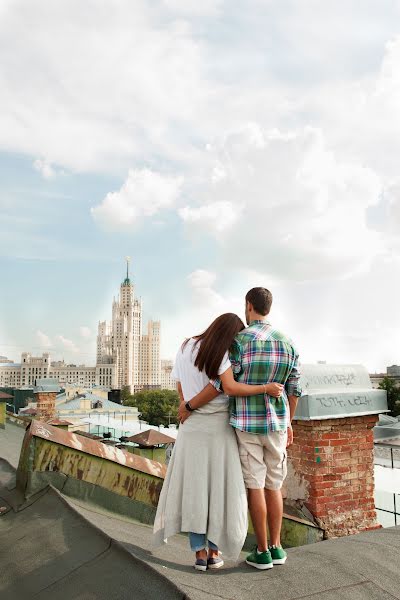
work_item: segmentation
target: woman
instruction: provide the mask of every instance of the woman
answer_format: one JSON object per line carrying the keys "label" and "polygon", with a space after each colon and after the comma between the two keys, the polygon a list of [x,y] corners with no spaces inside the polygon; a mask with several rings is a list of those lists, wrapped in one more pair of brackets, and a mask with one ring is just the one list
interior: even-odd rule
{"label": "woman", "polygon": [[154,525],[155,543],[167,542],[168,537],[182,531],[188,532],[192,551],[196,553],[195,568],[202,571],[221,567],[223,563],[218,551],[223,552],[228,558],[237,559],[247,535],[247,501],[235,433],[229,424],[229,396],[220,393],[210,386],[209,380],[220,378],[224,391],[230,394],[244,396],[258,394],[280,395],[283,386],[279,384],[250,385],[238,383],[234,380],[228,353],[235,337],[245,326],[237,315],[229,313],[220,316],[201,334],[185,341],[177,354],[172,377],[177,380],[180,397],[190,411],[190,416],[181,426],[160,496]]}

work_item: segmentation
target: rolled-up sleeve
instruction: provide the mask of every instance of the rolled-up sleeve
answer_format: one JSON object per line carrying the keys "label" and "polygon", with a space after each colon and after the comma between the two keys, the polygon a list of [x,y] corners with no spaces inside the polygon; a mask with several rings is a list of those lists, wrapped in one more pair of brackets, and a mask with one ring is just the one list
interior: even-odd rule
{"label": "rolled-up sleeve", "polygon": [[295,396],[299,397],[303,393],[300,385],[300,378],[301,374],[300,370],[299,357],[298,353],[296,351],[294,362],[290,373],[285,385],[285,389],[288,396]]}
{"label": "rolled-up sleeve", "polygon": [[235,379],[241,374],[242,370],[242,349],[240,343],[235,339],[230,349],[229,358],[230,356],[231,365],[232,369]]}

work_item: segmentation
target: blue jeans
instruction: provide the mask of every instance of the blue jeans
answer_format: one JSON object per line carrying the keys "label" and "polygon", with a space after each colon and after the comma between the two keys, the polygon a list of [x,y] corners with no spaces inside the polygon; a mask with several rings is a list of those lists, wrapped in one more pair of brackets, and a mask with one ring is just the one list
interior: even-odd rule
{"label": "blue jeans", "polygon": [[[207,545],[206,534],[201,534],[189,532],[189,538],[191,549],[192,551],[196,552],[206,548]],[[208,540],[208,548],[212,550],[218,551],[218,547],[214,544]]]}

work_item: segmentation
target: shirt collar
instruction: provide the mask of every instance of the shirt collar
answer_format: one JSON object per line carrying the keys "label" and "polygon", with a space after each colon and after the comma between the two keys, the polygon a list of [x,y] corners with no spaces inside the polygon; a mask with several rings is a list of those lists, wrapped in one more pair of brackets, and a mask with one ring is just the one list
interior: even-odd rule
{"label": "shirt collar", "polygon": [[255,324],[271,325],[269,320],[255,319],[256,320],[251,321],[249,325],[249,327]]}

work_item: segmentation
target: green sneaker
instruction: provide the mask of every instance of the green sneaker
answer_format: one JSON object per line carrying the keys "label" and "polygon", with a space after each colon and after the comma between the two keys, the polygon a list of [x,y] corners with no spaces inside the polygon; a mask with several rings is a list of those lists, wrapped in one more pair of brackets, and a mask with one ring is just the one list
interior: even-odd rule
{"label": "green sneaker", "polygon": [[285,563],[287,559],[287,553],[283,550],[281,546],[269,546],[269,550],[271,555],[273,564],[276,565],[280,565]]}
{"label": "green sneaker", "polygon": [[252,552],[248,555],[246,559],[246,563],[258,569],[263,570],[269,569],[273,567],[273,563],[271,553],[269,550],[262,552],[258,552],[257,546],[255,546]]}

